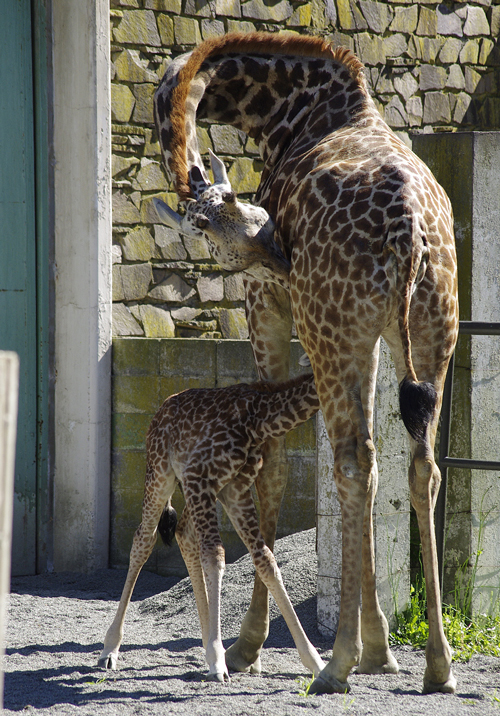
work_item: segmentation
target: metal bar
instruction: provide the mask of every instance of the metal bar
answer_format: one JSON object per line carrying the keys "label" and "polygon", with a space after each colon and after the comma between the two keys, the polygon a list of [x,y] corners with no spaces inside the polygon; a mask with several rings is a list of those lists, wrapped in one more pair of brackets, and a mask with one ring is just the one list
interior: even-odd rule
{"label": "metal bar", "polygon": [[452,467],[464,469],[489,470],[493,471],[496,470],[500,470],[500,462],[480,460],[446,457],[440,460],[440,464],[446,466],[447,468]]}
{"label": "metal bar", "polygon": [[500,323],[496,322],[487,322],[465,321],[459,321],[459,333],[463,335],[500,335]]}

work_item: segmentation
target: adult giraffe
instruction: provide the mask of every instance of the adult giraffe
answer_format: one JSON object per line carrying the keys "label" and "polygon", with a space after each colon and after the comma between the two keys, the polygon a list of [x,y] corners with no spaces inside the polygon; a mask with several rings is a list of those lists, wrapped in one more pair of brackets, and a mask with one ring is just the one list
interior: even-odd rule
{"label": "adult giraffe", "polygon": [[[331,659],[313,683],[311,692],[345,692],[349,671],[355,664],[362,673],[397,673],[398,665],[388,646],[388,624],[378,604],[375,581],[372,510],[378,479],[373,433],[373,409],[380,336],[389,344],[400,385],[401,414],[411,437],[410,495],[418,518],[427,591],[429,628],[423,692],[454,692],[456,683],[450,667],[452,653],[443,632],[433,517],[440,476],[433,453],[446,369],[457,338],[458,314],[452,211],[447,197],[428,169],[383,122],[368,92],[362,64],[348,49],[334,48],[320,38],[255,33],[228,35],[208,41],[171,63],[155,97],[155,115],[164,158],[181,200],[201,197],[209,183],[196,143],[196,117],[231,124],[255,139],[265,164],[256,200],[275,222],[275,238],[291,264],[289,292],[277,285],[246,279],[248,325],[255,358],[261,378],[279,380],[288,377],[288,349],[293,317],[299,338],[311,361],[322,410],[334,454],[334,472],[342,513],[343,547],[340,619]],[[260,650],[268,632],[268,593],[257,578],[238,641],[226,652],[227,665],[236,670],[260,670]],[[257,482],[263,535],[272,549],[285,475],[282,445],[271,441],[266,452],[266,467]]]}

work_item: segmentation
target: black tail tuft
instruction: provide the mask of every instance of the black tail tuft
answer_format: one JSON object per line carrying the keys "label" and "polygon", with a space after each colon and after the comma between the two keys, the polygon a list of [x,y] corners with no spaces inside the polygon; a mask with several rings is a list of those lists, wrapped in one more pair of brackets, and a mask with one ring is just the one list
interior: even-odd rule
{"label": "black tail tuft", "polygon": [[174,508],[173,508],[168,504],[164,509],[158,524],[158,531],[164,544],[170,546],[174,537],[177,523],[177,514]]}
{"label": "black tail tuft", "polygon": [[412,381],[405,377],[400,385],[400,410],[403,421],[406,428],[414,440],[421,444],[425,443],[427,427],[432,417],[437,401],[437,394],[433,384],[426,382],[418,382]]}

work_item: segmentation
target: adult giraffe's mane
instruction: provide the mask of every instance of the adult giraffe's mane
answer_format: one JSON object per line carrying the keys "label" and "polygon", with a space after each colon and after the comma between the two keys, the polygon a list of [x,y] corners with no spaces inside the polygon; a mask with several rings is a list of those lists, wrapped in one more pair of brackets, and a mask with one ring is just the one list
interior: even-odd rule
{"label": "adult giraffe's mane", "polygon": [[344,65],[355,81],[361,83],[363,64],[348,48],[342,47],[333,48],[332,44],[318,37],[287,34],[282,35],[255,32],[246,34],[242,33],[232,33],[205,41],[194,50],[186,63],[179,72],[177,85],[172,92],[170,119],[171,127],[170,168],[175,178],[176,190],[181,200],[193,196],[189,182],[186,152],[187,143],[185,109],[191,83],[205,60],[210,57],[221,53],[226,54],[235,52],[280,55],[291,55],[307,57],[321,57],[336,61]]}

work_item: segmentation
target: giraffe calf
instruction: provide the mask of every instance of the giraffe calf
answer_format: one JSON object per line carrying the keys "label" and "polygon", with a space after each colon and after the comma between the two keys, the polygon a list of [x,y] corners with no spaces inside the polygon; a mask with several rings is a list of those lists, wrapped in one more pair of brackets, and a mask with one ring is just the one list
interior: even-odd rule
{"label": "giraffe calf", "polygon": [[[179,546],[193,585],[209,671],[208,679],[221,682],[229,680],[220,628],[220,602],[221,582],[225,567],[225,555],[218,529],[216,499],[220,500],[237,532],[251,554],[258,575],[274,597],[292,634],[303,665],[316,675],[325,667],[316,650],[306,637],[286,592],[274,556],[261,535],[251,488],[261,470],[263,446],[267,439],[281,436],[316,413],[319,407],[313,376],[306,374],[282,383],[241,384],[219,389],[191,389],[169,397],[154,416],[147,434],[147,470],[141,523],[134,536],[127,577],[115,618],[108,630],[98,666],[115,669],[120,645],[123,637],[123,621],[139,572],[151,553],[159,530],[163,538],[169,540],[175,530]],[[175,512],[169,503],[177,482],[181,485],[186,503],[179,522],[175,527]],[[252,670],[259,671],[259,663]]]}

